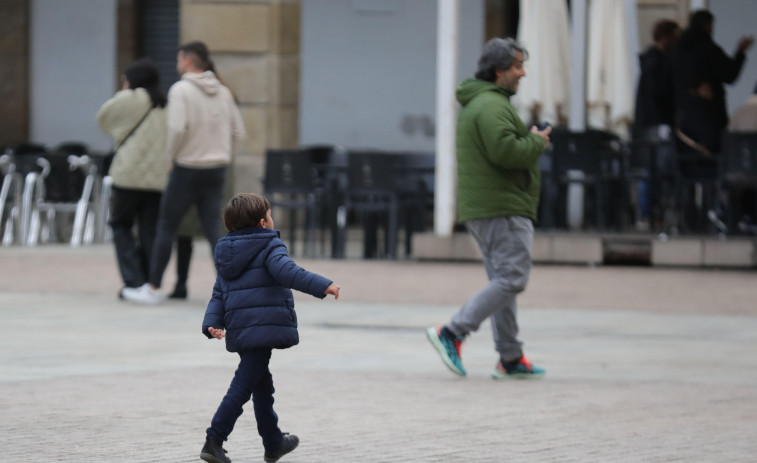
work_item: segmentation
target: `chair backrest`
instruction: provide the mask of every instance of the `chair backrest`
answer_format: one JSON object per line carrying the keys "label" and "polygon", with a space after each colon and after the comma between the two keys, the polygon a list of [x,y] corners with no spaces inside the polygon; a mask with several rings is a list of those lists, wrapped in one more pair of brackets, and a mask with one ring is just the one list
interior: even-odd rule
{"label": "chair backrest", "polygon": [[41,171],[41,167],[37,163],[37,159],[42,158],[46,159],[50,165],[50,171],[44,181],[45,185],[45,202],[63,202],[72,203],[78,201],[82,193],[86,175],[79,169],[71,170],[68,160],[68,153],[47,150],[44,145],[32,144],[21,144],[14,149],[14,158],[18,172],[24,176],[30,172]]}
{"label": "chair backrest", "polygon": [[720,176],[725,177],[735,175],[753,177],[757,176],[757,132],[732,132],[724,134],[723,140],[722,149],[720,159]]}
{"label": "chair backrest", "polygon": [[351,151],[348,156],[348,178],[349,190],[353,192],[392,193],[396,193],[396,176],[401,164],[401,155],[376,151]]}
{"label": "chair backrest", "polygon": [[64,142],[58,145],[53,151],[56,152],[66,154],[79,155],[83,155],[88,154],[89,150],[87,145],[82,142],[71,141],[67,142]]}
{"label": "chair backrest", "polygon": [[621,144],[619,139],[616,135],[606,132],[594,130],[590,130],[583,132],[573,132],[556,128],[550,135],[553,162],[552,167],[556,174],[563,174],[569,170],[581,170],[588,174],[608,173],[613,170],[612,163],[617,159],[621,152]]}
{"label": "chair backrest", "polygon": [[48,151],[44,145],[28,143],[24,143],[15,146],[12,150],[17,172],[23,176],[31,172],[36,172],[41,171],[41,167],[38,166],[37,161],[38,157],[45,157],[48,155]]}
{"label": "chair backrest", "polygon": [[310,153],[306,150],[271,149],[267,151],[264,184],[266,194],[278,193],[305,194],[312,192],[314,185],[315,174]]}
{"label": "chair backrest", "polygon": [[405,193],[433,193],[434,191],[436,158],[434,152],[408,152],[406,153],[397,153],[396,157],[395,168],[399,170],[395,174],[399,185],[399,189]]}

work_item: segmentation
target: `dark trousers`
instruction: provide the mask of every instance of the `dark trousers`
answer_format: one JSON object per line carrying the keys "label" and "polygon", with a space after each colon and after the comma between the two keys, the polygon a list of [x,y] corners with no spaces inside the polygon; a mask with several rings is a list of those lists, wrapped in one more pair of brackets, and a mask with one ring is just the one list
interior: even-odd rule
{"label": "dark trousers", "polygon": [[[113,239],[118,265],[125,287],[138,287],[146,282],[149,270],[149,263],[155,239],[161,196],[161,192],[146,190],[126,189],[113,187],[111,196],[109,224],[113,232]],[[137,235],[136,240],[133,231],[135,221],[137,225]]]}
{"label": "dark trousers", "polygon": [[283,436],[278,426],[278,417],[273,408],[274,399],[273,395],[275,391],[273,385],[272,376],[269,370],[269,364],[272,349],[259,349],[240,353],[240,362],[226,394],[218,408],[207,431],[207,435],[217,443],[222,444],[228,437],[232,431],[237,420],[243,412],[243,406],[252,398],[258,432],[263,441],[264,449],[274,451],[280,447]]}
{"label": "dark trousers", "polygon": [[191,236],[186,236],[178,235],[176,241],[176,249],[177,253],[176,264],[177,276],[176,287],[186,287],[189,271],[191,259],[193,252],[193,240]]}
{"label": "dark trousers", "polygon": [[173,244],[181,219],[193,204],[197,206],[199,218],[204,232],[213,253],[220,236],[220,212],[222,206],[226,167],[221,167],[209,169],[191,169],[178,166],[174,166],[169,178],[168,184],[162,196],[158,223],[157,234],[150,262],[150,272],[149,283],[157,288],[161,287],[163,275],[170,259]]}

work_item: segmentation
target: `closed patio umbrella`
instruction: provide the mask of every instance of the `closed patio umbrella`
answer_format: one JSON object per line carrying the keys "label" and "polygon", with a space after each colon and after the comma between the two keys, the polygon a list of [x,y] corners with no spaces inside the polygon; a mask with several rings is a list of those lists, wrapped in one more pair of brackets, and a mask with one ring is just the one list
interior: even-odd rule
{"label": "closed patio umbrella", "polygon": [[527,76],[520,83],[518,92],[513,99],[513,103],[524,121],[528,123],[534,120],[549,122],[553,125],[565,125],[568,110],[570,47],[568,12],[565,0],[520,0],[520,19],[518,29],[518,41],[526,47],[530,56],[526,64]]}
{"label": "closed patio umbrella", "polygon": [[633,90],[635,70],[632,66],[631,56],[635,56],[639,44],[632,44],[629,35],[629,22],[635,25],[635,18],[627,18],[625,0],[590,0],[589,5],[588,52],[587,63],[587,125],[593,128],[611,131],[624,138],[628,138],[634,107]]}

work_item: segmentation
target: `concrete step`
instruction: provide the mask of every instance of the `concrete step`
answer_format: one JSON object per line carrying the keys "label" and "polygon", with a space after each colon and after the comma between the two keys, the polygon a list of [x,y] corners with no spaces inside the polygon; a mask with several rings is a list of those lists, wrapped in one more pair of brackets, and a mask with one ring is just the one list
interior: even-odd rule
{"label": "concrete step", "polygon": [[[536,231],[532,251],[533,262],[549,264],[629,264],[661,266],[744,268],[757,268],[757,240],[753,237],[728,237],[723,239],[707,236],[690,236],[670,237],[647,234],[542,232]],[[457,261],[481,261],[481,254],[472,236],[467,233],[456,233],[448,237],[437,236],[432,233],[421,233],[413,236],[413,258],[421,260]]]}

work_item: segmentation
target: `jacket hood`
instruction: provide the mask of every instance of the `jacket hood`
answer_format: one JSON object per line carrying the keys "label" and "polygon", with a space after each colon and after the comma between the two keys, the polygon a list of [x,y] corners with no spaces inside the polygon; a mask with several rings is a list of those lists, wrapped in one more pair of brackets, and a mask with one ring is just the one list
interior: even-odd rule
{"label": "jacket hood", "polygon": [[271,229],[256,227],[251,227],[229,233],[219,240],[215,250],[215,259],[217,272],[226,280],[232,280],[238,278],[249,266],[252,261],[269,247],[270,242],[280,236],[278,231]]}
{"label": "jacket hood", "polygon": [[186,73],[182,75],[182,79],[186,80],[196,86],[206,94],[212,96],[217,94],[221,85],[213,72],[209,71],[207,71],[200,73]]}
{"label": "jacket hood", "polygon": [[500,92],[508,98],[514,94],[514,92],[504,87],[491,82],[481,80],[474,78],[468,78],[459,84],[456,91],[456,97],[458,102],[463,106],[467,105],[474,97],[481,93],[488,91]]}

